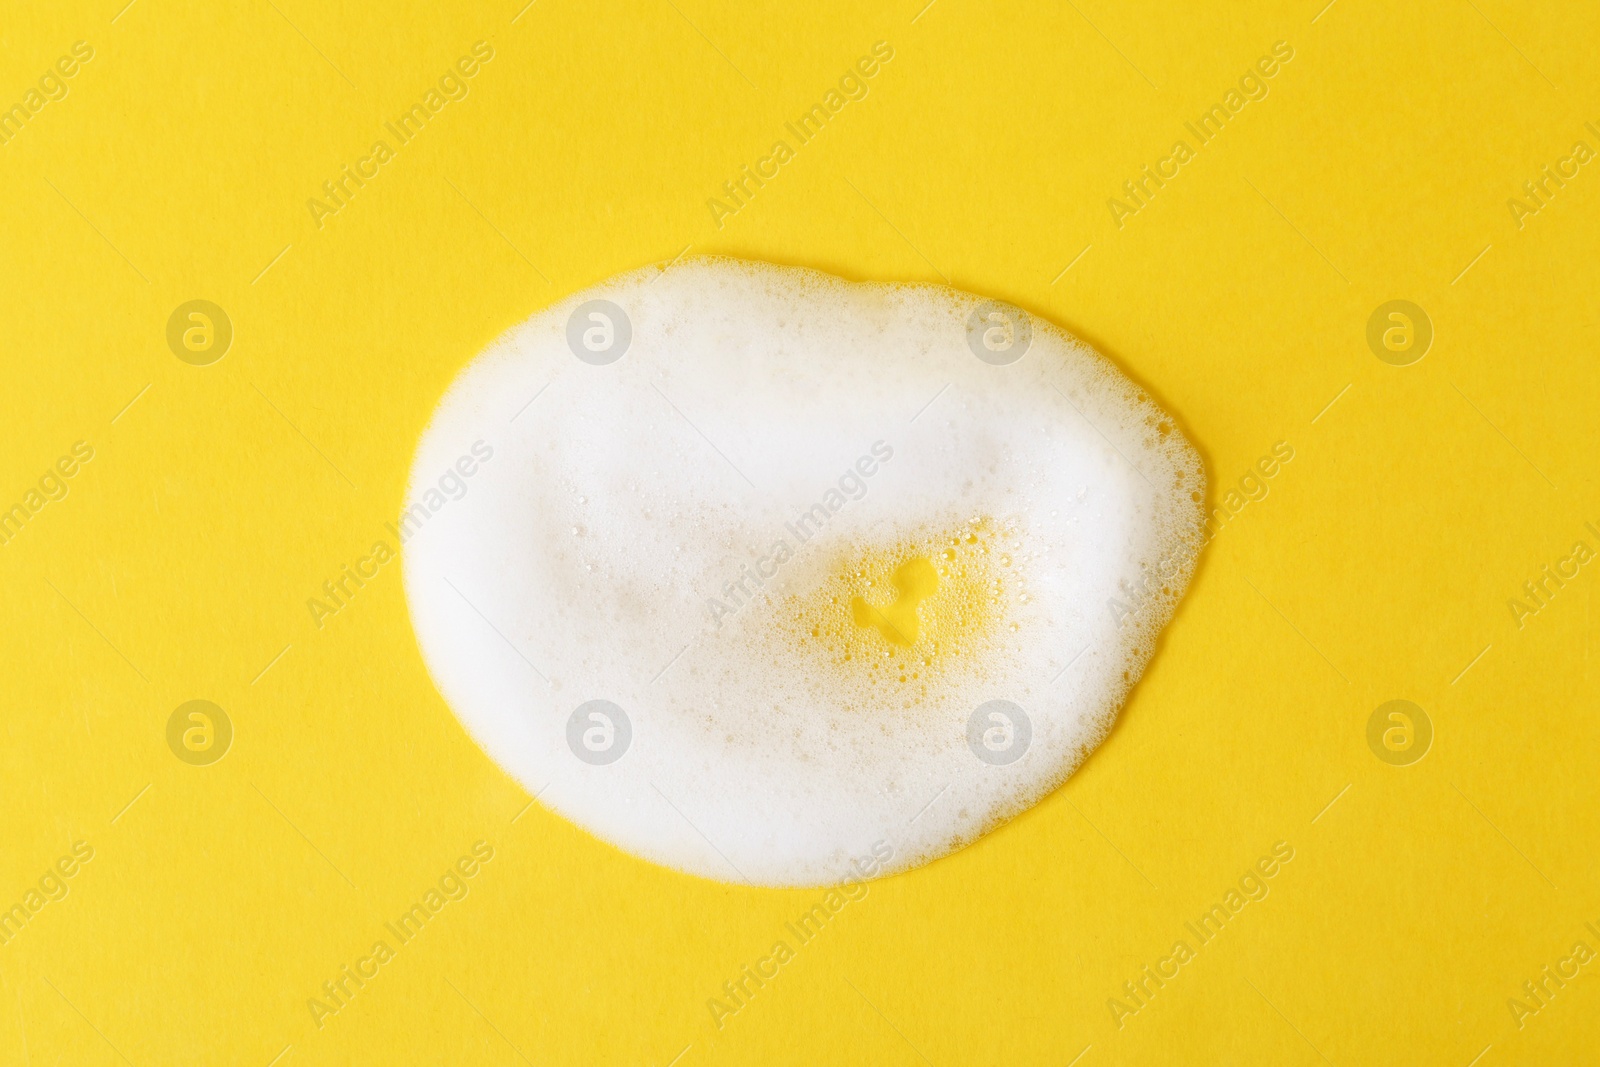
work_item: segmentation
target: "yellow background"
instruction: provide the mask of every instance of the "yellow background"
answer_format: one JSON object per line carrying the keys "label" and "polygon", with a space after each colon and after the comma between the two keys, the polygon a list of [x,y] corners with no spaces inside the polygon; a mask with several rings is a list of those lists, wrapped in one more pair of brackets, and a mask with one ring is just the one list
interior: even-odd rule
{"label": "yellow background", "polygon": [[[1179,17],[1157,2],[728,5],[707,0],[351,5],[288,0],[10,5],[0,43],[0,103],[16,100],[80,38],[96,55],[0,152],[1,504],[13,504],[78,439],[96,456],[0,553],[5,693],[0,906],[18,900],[76,839],[96,855],[0,954],[0,1063],[451,1064],[1037,1063],[1544,1064],[1591,1060],[1600,1034],[1599,963],[1517,1028],[1505,1001],[1600,924],[1592,565],[1519,630],[1506,601],[1600,520],[1595,484],[1600,166],[1591,163],[1519,230],[1505,202],[1600,123],[1594,8],[1507,0],[1222,4]],[[1203,450],[1216,493],[1282,440],[1296,456],[1220,535],[1113,736],[1064,789],[972,849],[872,887],[719,1032],[705,1004],[819,895],[721,885],[661,870],[611,849],[536,806],[467,739],[422,669],[394,564],[318,631],[304,602],[380,537],[399,507],[414,443],[447,383],[494,335],[568,293],[689,249],[813,266],[853,278],[937,280],[1013,301],[1088,338],[1154,391]],[[478,839],[497,850],[471,887],[319,1030],[305,1004]],[[720,230],[705,202],[881,39],[896,51],[869,89]],[[318,230],[304,204],[480,38],[496,57],[345,209]],[[1257,100],[1121,230],[1105,203],[1280,39],[1296,52]],[[1119,1030],[1106,1004],[1278,840],[1296,849],[1270,889]],[[1364,740],[1369,714],[1393,697],[1417,701],[1437,730],[1427,758],[1407,768],[1380,763]],[[1372,309],[1399,297],[1422,305],[1437,331],[1426,358],[1403,369],[1379,362],[1364,341]],[[166,748],[168,714],[196,697],[224,707],[237,734],[221,763],[189,767]],[[220,363],[190,367],[166,348],[167,316],[195,297],[224,307],[236,336]]]}

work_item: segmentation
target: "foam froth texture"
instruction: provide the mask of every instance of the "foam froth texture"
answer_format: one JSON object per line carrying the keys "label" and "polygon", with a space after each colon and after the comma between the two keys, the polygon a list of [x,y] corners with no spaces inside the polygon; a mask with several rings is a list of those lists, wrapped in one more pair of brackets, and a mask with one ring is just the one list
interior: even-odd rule
{"label": "foam froth texture", "polygon": [[[416,452],[403,553],[407,597],[424,659],[447,702],[483,748],[545,805],[619,848],[673,868],[715,879],[779,886],[831,884],[863,873],[855,858],[874,855],[873,875],[908,869],[960,848],[1034,804],[1065,779],[1106,734],[1187,585],[1202,537],[1203,463],[1172,419],[1112,364],[1066,332],[1009,306],[936,285],[856,284],[812,271],[725,259],[696,259],[625,274],[545,310],[504,335],[462,372],[442,401]],[[437,478],[475,444],[492,453],[459,501],[440,497]]]}

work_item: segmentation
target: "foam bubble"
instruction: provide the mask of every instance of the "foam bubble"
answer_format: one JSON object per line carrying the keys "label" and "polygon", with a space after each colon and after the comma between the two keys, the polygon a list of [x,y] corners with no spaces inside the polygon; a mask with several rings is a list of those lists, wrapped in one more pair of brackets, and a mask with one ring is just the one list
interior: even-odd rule
{"label": "foam bubble", "polygon": [[[816,272],[723,259],[698,259],[623,275],[537,314],[479,355],[449,389],[417,449],[403,559],[408,600],[425,662],[450,706],[483,748],[546,806],[626,851],[692,874],[769,885],[813,885],[907,869],[957,849],[1032,805],[1061,783],[1105,735],[1190,578],[1201,535],[1204,476],[1200,458],[1167,414],[1102,356],[1060,329],[1006,305],[935,285],[854,284]],[[429,498],[439,474],[480,441],[469,490],[458,501]]]}

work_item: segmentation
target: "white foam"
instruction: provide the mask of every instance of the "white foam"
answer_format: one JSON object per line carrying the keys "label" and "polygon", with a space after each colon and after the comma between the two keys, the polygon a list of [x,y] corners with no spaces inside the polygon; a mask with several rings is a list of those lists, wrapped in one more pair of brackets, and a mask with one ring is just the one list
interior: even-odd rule
{"label": "white foam", "polygon": [[[1030,806],[1059,784],[1104,736],[1189,580],[1202,527],[1203,464],[1171,419],[1109,362],[1055,326],[965,293],[926,285],[855,284],[814,272],[718,258],[628,273],[543,311],[502,337],[459,375],[423,436],[413,465],[412,506],[478,440],[493,451],[462,498],[428,518],[402,549],[410,610],[425,660],[448,704],[486,751],[544,804],[627,852],[710,878],[778,886],[836,883],[878,845],[874,874],[914,867],[962,846]],[[939,589],[900,622],[921,629],[909,647],[852,618],[852,598],[886,609],[893,569],[919,555],[940,569]],[[578,315],[578,359],[568,341],[574,310],[599,299],[623,309],[632,337],[613,363],[583,347],[619,344],[623,324]],[[969,723],[978,707],[999,699],[1021,708],[1027,723],[978,716],[988,744],[969,745]],[[570,746],[569,718],[595,699],[621,707],[628,725],[585,716]]]}

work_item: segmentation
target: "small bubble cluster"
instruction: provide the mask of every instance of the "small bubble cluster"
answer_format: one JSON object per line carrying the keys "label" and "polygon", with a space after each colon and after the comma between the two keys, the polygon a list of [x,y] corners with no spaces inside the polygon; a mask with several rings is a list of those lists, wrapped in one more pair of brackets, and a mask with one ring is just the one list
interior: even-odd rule
{"label": "small bubble cluster", "polygon": [[[1016,630],[1018,609],[1028,601],[1026,582],[1012,566],[1016,533],[989,517],[973,516],[947,527],[925,530],[882,543],[842,545],[822,581],[813,588],[784,596],[780,612],[784,642],[814,667],[861,693],[865,705],[886,686],[907,687],[919,697],[930,698],[948,672],[978,666],[1005,630]],[[920,623],[913,642],[859,623],[853,606],[863,601],[880,606],[892,603],[898,594],[892,582],[899,569],[914,560],[928,561],[937,577],[937,588],[916,605]]]}

